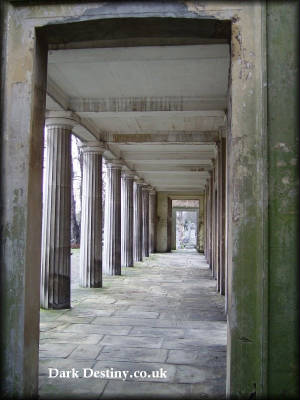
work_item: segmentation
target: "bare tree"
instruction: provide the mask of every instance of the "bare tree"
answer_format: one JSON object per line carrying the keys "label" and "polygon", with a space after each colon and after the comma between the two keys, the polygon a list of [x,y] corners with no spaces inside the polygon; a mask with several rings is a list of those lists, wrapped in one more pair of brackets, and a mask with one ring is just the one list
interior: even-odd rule
{"label": "bare tree", "polygon": [[[81,143],[79,139],[72,135],[72,181],[71,204],[71,243],[72,247],[80,247],[80,224],[82,188],[82,170],[83,166],[82,153],[80,150]],[[80,211],[78,214],[78,209]]]}
{"label": "bare tree", "polygon": [[72,247],[79,247],[80,243],[80,229],[79,224],[76,217],[76,201],[74,195],[74,169],[72,164],[72,175],[71,196],[71,243]]}

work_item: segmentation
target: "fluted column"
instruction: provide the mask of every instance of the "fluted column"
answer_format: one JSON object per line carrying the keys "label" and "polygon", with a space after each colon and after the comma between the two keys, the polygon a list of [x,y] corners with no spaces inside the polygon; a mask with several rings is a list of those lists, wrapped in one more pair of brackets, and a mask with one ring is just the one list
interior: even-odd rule
{"label": "fluted column", "polygon": [[104,244],[104,272],[108,275],[121,275],[121,174],[122,164],[118,160],[107,162],[107,184],[105,206]]}
{"label": "fluted column", "polygon": [[44,188],[43,211],[41,268],[41,307],[48,309],[57,309],[70,308],[71,301],[70,296],[70,237],[71,203],[71,135],[72,129],[75,124],[72,119],[60,118],[48,118],[46,121],[47,132],[46,133],[46,154],[44,174]]}
{"label": "fluted column", "polygon": [[143,228],[143,241],[142,256],[145,257],[149,257],[149,192],[151,188],[147,185],[142,186],[142,208]]}
{"label": "fluted column", "polygon": [[121,203],[121,262],[122,266],[127,267],[133,267],[134,262],[133,259],[133,185],[134,175],[132,172],[124,171],[122,174],[122,180]]}
{"label": "fluted column", "polygon": [[134,198],[134,236],[133,234],[134,242],[134,261],[142,261],[142,242],[143,238],[142,209],[142,190],[143,180],[137,178],[134,184],[133,192]]}
{"label": "fluted column", "polygon": [[149,225],[150,223],[149,230],[149,252],[153,254],[156,250],[156,223],[157,219],[156,202],[156,191],[152,189],[149,193]]}
{"label": "fluted column", "polygon": [[102,155],[105,150],[103,145],[98,142],[88,142],[82,147],[83,157],[82,195],[81,228],[80,251],[80,286],[90,288],[97,288],[102,287]]}

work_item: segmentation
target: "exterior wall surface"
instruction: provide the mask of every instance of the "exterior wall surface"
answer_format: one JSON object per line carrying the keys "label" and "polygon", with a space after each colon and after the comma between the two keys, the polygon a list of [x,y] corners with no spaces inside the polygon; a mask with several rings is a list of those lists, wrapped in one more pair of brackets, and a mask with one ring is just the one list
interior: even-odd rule
{"label": "exterior wall surface", "polygon": [[268,2],[267,9],[267,22],[268,108],[269,192],[269,312],[268,359],[268,391],[271,398],[298,398],[299,394],[299,259],[296,251],[299,241],[298,223],[299,219],[299,199],[298,195],[299,169],[298,161],[299,143],[298,107],[299,103],[297,86],[297,79],[299,72],[297,42],[299,38],[298,26],[299,22],[298,2],[274,2]]}

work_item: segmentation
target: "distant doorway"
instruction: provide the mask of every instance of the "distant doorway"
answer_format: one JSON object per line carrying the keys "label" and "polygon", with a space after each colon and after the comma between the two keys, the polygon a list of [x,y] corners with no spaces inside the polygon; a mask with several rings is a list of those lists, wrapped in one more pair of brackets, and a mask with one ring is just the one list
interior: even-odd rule
{"label": "distant doorway", "polygon": [[197,210],[191,211],[184,210],[176,211],[176,250],[189,249],[195,249],[197,245]]}
{"label": "distant doorway", "polygon": [[200,216],[200,199],[190,200],[184,199],[186,200],[172,200],[172,250],[190,250],[199,248],[199,226],[201,225]]}

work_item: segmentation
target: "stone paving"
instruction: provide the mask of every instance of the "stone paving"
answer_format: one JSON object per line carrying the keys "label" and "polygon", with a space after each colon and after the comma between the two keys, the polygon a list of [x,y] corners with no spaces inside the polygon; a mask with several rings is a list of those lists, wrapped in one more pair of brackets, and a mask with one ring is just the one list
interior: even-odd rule
{"label": "stone paving", "polygon": [[[226,320],[224,314],[224,298],[215,292],[216,282],[210,277],[210,272],[203,256],[195,252],[186,251],[152,255],[144,263],[136,263],[135,267],[122,270],[122,276],[104,277],[104,286],[100,289],[84,289],[78,287],[78,251],[72,255],[72,309],[55,311],[41,310],[40,363],[39,391],[41,399],[76,398],[90,399],[165,398],[187,399],[194,398],[225,398],[226,354]],[[125,381],[123,377],[111,378],[83,377],[84,367],[97,371],[129,371]],[[48,378],[48,368],[56,368],[60,371],[76,369],[80,378]],[[149,378],[150,371],[166,371],[166,378],[162,373],[159,377]],[[130,378],[134,371],[146,371],[146,377]]]}

